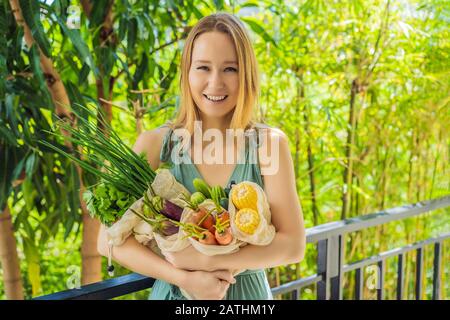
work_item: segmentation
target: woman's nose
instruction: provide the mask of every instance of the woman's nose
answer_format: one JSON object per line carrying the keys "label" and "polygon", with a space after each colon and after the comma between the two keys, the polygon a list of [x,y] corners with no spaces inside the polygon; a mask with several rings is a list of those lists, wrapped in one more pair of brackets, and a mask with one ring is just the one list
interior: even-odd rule
{"label": "woman's nose", "polygon": [[214,71],[210,73],[209,82],[209,86],[212,88],[223,88],[224,86],[224,82],[221,73],[218,71]]}

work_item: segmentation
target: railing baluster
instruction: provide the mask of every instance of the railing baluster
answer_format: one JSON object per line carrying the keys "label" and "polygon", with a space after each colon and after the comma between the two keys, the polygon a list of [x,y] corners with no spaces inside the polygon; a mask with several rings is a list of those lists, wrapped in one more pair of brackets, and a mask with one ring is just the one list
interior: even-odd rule
{"label": "railing baluster", "polygon": [[398,260],[397,279],[397,300],[402,300],[403,294],[403,290],[404,274],[403,270],[404,262],[404,258],[405,260],[404,254],[399,254],[398,256]]}
{"label": "railing baluster", "polygon": [[433,285],[433,290],[432,299],[435,300],[439,300],[440,298],[440,273],[441,255],[442,253],[441,248],[441,244],[442,243],[438,242],[434,244],[434,258]]}
{"label": "railing baluster", "polygon": [[344,238],[343,234],[338,236],[334,236],[330,238],[331,242],[329,249],[331,254],[330,257],[330,300],[342,300],[342,293],[343,295],[342,286],[342,270],[344,255]]}
{"label": "railing baluster", "polygon": [[364,281],[363,270],[365,270],[361,268],[357,268],[355,274],[355,300],[362,300],[363,298],[363,285]]}
{"label": "railing baluster", "polygon": [[420,300],[422,296],[422,284],[423,264],[423,247],[421,247],[416,250],[416,300]]}
{"label": "railing baluster", "polygon": [[322,275],[322,280],[318,282],[317,296],[319,300],[338,300],[342,298],[342,289],[341,284],[342,272],[343,250],[343,235],[337,235],[324,240],[319,241],[317,245],[318,251],[318,259],[317,263],[318,273]]}
{"label": "railing baluster", "polygon": [[384,298],[384,289],[383,291],[384,283],[384,272],[385,262],[386,261],[382,260],[378,262],[378,275],[377,294],[377,299],[379,300],[383,300]]}
{"label": "railing baluster", "polygon": [[317,284],[317,300],[327,300],[329,297],[329,288],[328,255],[328,239],[318,241],[317,246],[318,255],[317,256],[317,274],[322,275],[322,279]]}
{"label": "railing baluster", "polygon": [[299,300],[300,294],[300,289],[295,289],[297,290],[293,290],[291,296],[291,300]]}

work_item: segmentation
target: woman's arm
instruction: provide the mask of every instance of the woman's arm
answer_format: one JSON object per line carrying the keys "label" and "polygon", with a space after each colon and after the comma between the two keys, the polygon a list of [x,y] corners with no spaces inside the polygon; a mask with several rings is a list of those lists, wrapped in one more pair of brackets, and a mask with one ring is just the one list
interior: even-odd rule
{"label": "woman's arm", "polygon": [[[187,272],[176,268],[153,252],[147,247],[141,244],[132,236],[129,236],[122,245],[113,247],[112,252],[112,259],[122,266],[137,273],[157,279],[161,279],[169,283],[184,287],[186,280]],[[100,228],[97,247],[100,254],[106,257],[108,256],[108,251],[107,236],[105,227],[102,225]]]}
{"label": "woman's arm", "polygon": [[[266,246],[247,245],[235,253],[226,255],[207,256],[193,252],[196,250],[187,249],[178,253],[165,253],[167,260],[177,267],[193,270],[204,270],[208,271],[219,269],[259,269],[300,262],[304,257],[306,239],[302,212],[297,193],[292,157],[290,153],[288,139],[282,131],[271,129],[265,142],[267,149],[260,147],[260,164],[262,173],[264,177],[265,190],[271,209],[272,222],[277,232],[272,242]],[[272,159],[274,167],[264,162],[265,159]],[[266,149],[268,154],[262,154]],[[276,145],[278,139],[278,149]]]}

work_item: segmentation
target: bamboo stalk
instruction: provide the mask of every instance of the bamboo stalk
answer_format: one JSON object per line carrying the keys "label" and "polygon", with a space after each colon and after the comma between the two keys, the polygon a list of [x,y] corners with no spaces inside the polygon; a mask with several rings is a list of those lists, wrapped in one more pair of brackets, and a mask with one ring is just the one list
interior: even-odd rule
{"label": "bamboo stalk", "polygon": [[413,184],[412,186],[413,180],[413,161],[415,153],[415,136],[416,132],[414,129],[412,137],[410,154],[409,161],[408,180],[407,192],[407,196],[408,202],[412,202],[412,194]]}
{"label": "bamboo stalk", "polygon": [[434,161],[432,174],[432,178],[430,183],[431,185],[430,186],[429,199],[431,199],[433,198],[433,194],[436,177],[436,174],[438,170],[439,161],[441,153],[440,150],[440,143],[439,143],[442,139],[442,132],[441,130],[438,139],[436,150],[436,154],[434,156]]}
{"label": "bamboo stalk", "polygon": [[310,120],[308,114],[308,110],[305,110],[304,115],[304,120],[305,130],[308,136],[307,149],[308,168],[309,172],[310,190],[312,204],[311,204],[313,215],[313,221],[314,225],[318,225],[319,216],[319,212],[317,204],[316,185],[315,172],[314,168],[315,164],[314,155],[312,151],[312,141],[313,137],[310,128]]}
{"label": "bamboo stalk", "polygon": [[3,279],[6,297],[7,299],[14,300],[23,300],[24,298],[20,268],[19,258],[18,257],[16,240],[14,234],[14,230],[12,222],[12,217],[8,205],[7,204],[0,216],[0,264],[3,270]]}
{"label": "bamboo stalk", "polygon": [[346,219],[349,209],[350,196],[351,188],[353,165],[353,150],[355,138],[355,126],[356,122],[355,111],[355,101],[356,97],[360,90],[359,86],[358,79],[354,79],[352,82],[350,94],[350,102],[348,123],[347,136],[347,142],[345,148],[346,165],[345,165],[343,177],[342,207],[341,214],[341,220]]}
{"label": "bamboo stalk", "polygon": [[134,112],[135,121],[136,125],[136,132],[139,136],[143,131],[142,114],[140,110],[141,110],[140,105],[139,99],[132,101]]}

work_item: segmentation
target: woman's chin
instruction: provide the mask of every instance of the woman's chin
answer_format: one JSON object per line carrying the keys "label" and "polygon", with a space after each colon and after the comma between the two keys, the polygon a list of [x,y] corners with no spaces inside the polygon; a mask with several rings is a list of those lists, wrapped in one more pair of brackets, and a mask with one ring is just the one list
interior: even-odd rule
{"label": "woman's chin", "polygon": [[223,106],[219,107],[220,106],[207,106],[203,105],[203,106],[199,108],[202,114],[203,115],[207,117],[216,118],[222,118],[226,116],[235,109],[233,108],[235,107],[228,107],[228,108]]}

